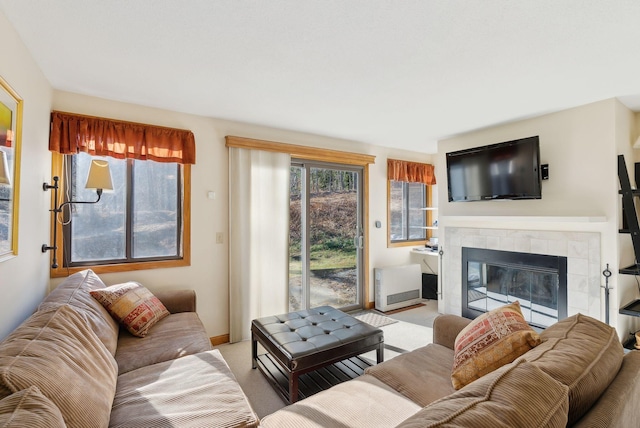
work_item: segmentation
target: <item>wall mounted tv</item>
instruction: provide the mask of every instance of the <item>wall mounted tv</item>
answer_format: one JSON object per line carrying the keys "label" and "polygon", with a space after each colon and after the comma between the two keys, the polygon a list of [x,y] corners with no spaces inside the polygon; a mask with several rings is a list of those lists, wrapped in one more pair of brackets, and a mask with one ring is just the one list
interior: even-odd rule
{"label": "wall mounted tv", "polygon": [[446,153],[448,188],[448,201],[473,201],[507,199],[541,199],[541,185],[539,143],[539,136],[526,138],[479,147]]}

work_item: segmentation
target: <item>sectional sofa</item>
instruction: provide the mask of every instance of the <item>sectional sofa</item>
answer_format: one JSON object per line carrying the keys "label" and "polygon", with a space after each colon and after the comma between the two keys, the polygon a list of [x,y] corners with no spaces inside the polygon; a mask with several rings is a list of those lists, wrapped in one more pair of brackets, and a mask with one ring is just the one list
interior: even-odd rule
{"label": "sectional sofa", "polygon": [[211,349],[209,338],[195,311],[196,298],[193,290],[154,293],[168,312],[142,337],[134,336],[119,325],[105,308],[90,293],[96,290],[103,290],[107,287],[93,271],[87,270],[70,276],[46,297],[36,312],[0,343],[0,426],[59,427],[253,427],[258,425],[258,419],[219,351]]}
{"label": "sectional sofa", "polygon": [[251,427],[277,428],[417,427],[636,427],[640,418],[640,351],[624,352],[614,328],[581,313],[565,319],[541,332],[534,346],[515,359],[455,389],[452,383],[452,369],[458,350],[456,338],[467,330],[472,320],[452,315],[441,315],[434,320],[433,343],[369,368],[362,376],[319,393],[258,420],[247,399],[219,352],[211,349],[210,341],[195,311],[195,292],[186,290],[154,294],[168,312],[140,338],[121,327],[91,293],[109,288],[89,269],[69,277],[46,297],[35,313],[0,343],[0,426],[59,427]]}
{"label": "sectional sofa", "polygon": [[614,329],[598,320],[579,314],[562,320],[539,334],[540,343],[514,360],[456,390],[452,383],[452,369],[454,362],[456,337],[472,321],[453,315],[441,315],[435,319],[433,329],[434,339],[433,343],[369,368],[364,375],[333,387],[264,417],[261,422],[263,428],[378,427],[421,428],[426,427],[471,427],[475,428],[518,427],[630,427],[640,425],[640,351],[632,351],[625,354]]}

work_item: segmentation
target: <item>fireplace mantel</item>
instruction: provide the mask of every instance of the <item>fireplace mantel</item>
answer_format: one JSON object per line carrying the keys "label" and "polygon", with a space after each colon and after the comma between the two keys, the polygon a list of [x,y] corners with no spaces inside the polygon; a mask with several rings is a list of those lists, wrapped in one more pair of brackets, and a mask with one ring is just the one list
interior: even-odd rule
{"label": "fireplace mantel", "polygon": [[606,216],[446,216],[447,217],[442,216],[441,222],[492,222],[548,222],[571,223],[606,223],[607,219]]}

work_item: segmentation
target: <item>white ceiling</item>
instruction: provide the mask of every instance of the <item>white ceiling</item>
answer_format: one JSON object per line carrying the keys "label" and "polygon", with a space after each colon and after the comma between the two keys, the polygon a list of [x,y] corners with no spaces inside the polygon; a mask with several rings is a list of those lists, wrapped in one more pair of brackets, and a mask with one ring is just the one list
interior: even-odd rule
{"label": "white ceiling", "polygon": [[313,0],[0,0],[0,6],[55,89],[205,116],[234,120],[429,153],[436,152],[436,139],[617,96],[632,109],[640,109],[640,0]]}

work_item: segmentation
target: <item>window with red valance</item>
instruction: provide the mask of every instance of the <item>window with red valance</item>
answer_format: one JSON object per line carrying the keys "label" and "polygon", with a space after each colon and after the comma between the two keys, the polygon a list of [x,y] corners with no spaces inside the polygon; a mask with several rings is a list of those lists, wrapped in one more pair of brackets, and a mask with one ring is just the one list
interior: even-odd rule
{"label": "window with red valance", "polygon": [[388,193],[388,246],[415,245],[426,241],[431,236],[432,218],[430,209],[431,197],[430,186],[435,185],[436,181],[433,165],[392,159],[387,159]]}
{"label": "window with red valance", "polygon": [[72,195],[74,200],[89,201],[95,198],[95,191],[84,189],[89,165],[93,156],[109,161],[114,191],[104,193],[98,204],[74,204],[72,210],[67,208],[55,219],[62,224],[63,233],[57,236],[56,253],[58,260],[63,260],[62,266],[52,269],[51,276],[65,276],[82,269],[91,268],[97,273],[186,266],[190,265],[190,165],[195,163],[195,138],[191,131],[54,111],[51,115],[51,125],[49,147],[53,154],[53,174],[59,177],[65,199]]}

